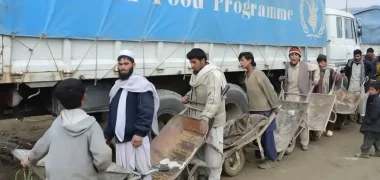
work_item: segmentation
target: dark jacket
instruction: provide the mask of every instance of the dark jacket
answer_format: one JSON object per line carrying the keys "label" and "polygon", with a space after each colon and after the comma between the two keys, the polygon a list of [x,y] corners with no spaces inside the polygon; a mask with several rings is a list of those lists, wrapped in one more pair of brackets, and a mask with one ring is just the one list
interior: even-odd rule
{"label": "dark jacket", "polygon": [[[347,87],[349,87],[350,83],[350,81],[352,73],[352,66],[354,62],[354,61],[355,60],[352,59],[348,60],[348,62],[345,67],[345,74],[348,80],[348,84]],[[364,71],[365,76],[369,76],[372,71],[372,68],[370,63],[364,60],[363,59],[364,67],[365,73]],[[369,88],[369,81],[367,81],[364,85],[365,92],[367,92]]]}
{"label": "dark jacket", "polygon": [[[135,134],[141,137],[145,137],[150,132],[152,124],[154,109],[154,100],[152,92],[137,93],[133,92],[128,92],[126,106],[126,117],[125,134],[123,142],[130,142],[132,138]],[[106,127],[104,132],[106,139],[111,140],[115,135],[115,128],[119,101],[122,90],[120,89],[116,94],[112,100],[109,106],[109,119]],[[116,142],[120,143],[121,142],[116,136]]]}
{"label": "dark jacket", "polygon": [[378,58],[377,57],[369,58],[366,54],[365,58],[365,62],[366,60],[371,66],[371,72],[369,74],[369,78],[375,80],[376,78],[376,69],[377,69],[376,67],[378,62]]}
{"label": "dark jacket", "polygon": [[[320,76],[321,76],[319,81],[318,84],[319,85],[316,85],[313,91],[313,93],[323,93],[321,92],[322,90],[322,86],[325,73],[326,75],[325,71],[330,71],[329,84],[329,90],[333,87],[334,79],[335,81],[335,85],[340,85],[341,82],[340,81],[341,77],[337,75],[335,71],[333,69],[329,68],[322,70],[321,68],[320,72]],[[335,76],[338,76],[336,78],[335,80]]]}
{"label": "dark jacket", "polygon": [[369,132],[380,133],[380,99],[379,95],[373,95],[368,97],[366,108],[366,112],[360,131],[363,132]]}

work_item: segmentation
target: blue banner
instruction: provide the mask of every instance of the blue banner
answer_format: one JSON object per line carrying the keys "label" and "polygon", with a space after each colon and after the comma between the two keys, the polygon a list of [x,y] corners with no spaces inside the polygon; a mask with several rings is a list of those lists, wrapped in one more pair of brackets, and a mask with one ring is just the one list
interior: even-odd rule
{"label": "blue banner", "polygon": [[247,44],[293,46],[293,45],[304,46],[321,47],[326,45],[325,0],[0,0],[0,34],[9,35],[39,37],[44,36],[54,38],[88,39],[111,40],[191,42],[204,42],[236,44]]}

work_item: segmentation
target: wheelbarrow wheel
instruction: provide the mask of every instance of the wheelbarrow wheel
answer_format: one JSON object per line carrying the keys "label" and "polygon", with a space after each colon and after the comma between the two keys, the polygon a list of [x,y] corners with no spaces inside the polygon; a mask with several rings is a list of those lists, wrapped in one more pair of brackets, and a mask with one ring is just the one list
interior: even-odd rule
{"label": "wheelbarrow wheel", "polygon": [[296,144],[295,140],[292,140],[292,141],[288,148],[286,149],[285,154],[286,155],[288,155],[292,153],[294,149]]}
{"label": "wheelbarrow wheel", "polygon": [[241,149],[237,151],[236,152],[225,159],[223,165],[223,173],[227,176],[233,177],[238,175],[242,170],[244,166],[245,160],[245,155],[243,151],[243,149]]}
{"label": "wheelbarrow wheel", "polygon": [[320,138],[322,134],[322,132],[320,131],[311,131],[310,134],[310,140],[313,141],[318,141]]}
{"label": "wheelbarrow wheel", "polygon": [[178,177],[174,180],[189,180],[187,179],[194,180],[198,180],[198,171],[195,171],[193,175],[191,175],[193,176],[189,178],[189,171],[188,173],[187,168],[183,170],[179,176],[178,174]]}

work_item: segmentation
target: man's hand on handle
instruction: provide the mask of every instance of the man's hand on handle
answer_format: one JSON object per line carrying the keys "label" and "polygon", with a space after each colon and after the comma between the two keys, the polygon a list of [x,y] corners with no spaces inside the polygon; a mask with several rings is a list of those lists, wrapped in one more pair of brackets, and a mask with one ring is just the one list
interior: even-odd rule
{"label": "man's hand on handle", "polygon": [[139,135],[134,135],[132,139],[132,144],[134,148],[137,148],[141,146],[143,137],[137,136]]}
{"label": "man's hand on handle", "polygon": [[275,114],[278,114],[280,111],[280,109],[278,108],[276,108],[272,110]]}
{"label": "man's hand on handle", "polygon": [[182,99],[182,103],[184,104],[188,102],[189,98],[189,96],[183,96]]}
{"label": "man's hand on handle", "polygon": [[111,144],[111,140],[105,139],[106,144],[109,146]]}
{"label": "man's hand on handle", "polygon": [[279,81],[283,81],[285,78],[285,76],[280,76],[279,79]]}
{"label": "man's hand on handle", "polygon": [[203,132],[204,134],[208,132],[209,128],[209,122],[204,120],[201,120],[201,129],[200,129],[202,134]]}

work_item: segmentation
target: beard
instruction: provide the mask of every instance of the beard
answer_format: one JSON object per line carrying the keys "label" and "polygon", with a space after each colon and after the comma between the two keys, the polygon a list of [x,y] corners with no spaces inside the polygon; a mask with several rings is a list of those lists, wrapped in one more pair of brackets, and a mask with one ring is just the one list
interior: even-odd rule
{"label": "beard", "polygon": [[134,70],[133,66],[127,73],[124,73],[119,70],[118,72],[119,74],[119,79],[122,80],[128,80],[130,76],[131,76]]}

